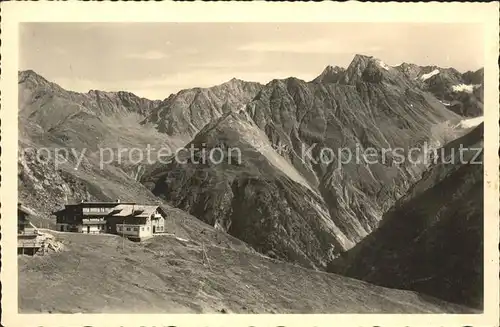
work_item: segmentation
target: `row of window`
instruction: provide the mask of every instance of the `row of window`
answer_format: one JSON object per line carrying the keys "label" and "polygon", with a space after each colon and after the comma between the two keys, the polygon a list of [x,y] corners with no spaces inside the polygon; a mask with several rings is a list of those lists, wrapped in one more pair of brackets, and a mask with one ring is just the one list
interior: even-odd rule
{"label": "row of window", "polygon": [[[139,227],[126,227],[125,230],[128,231],[132,231],[132,230],[137,232],[138,230],[139,232]],[[123,226],[118,225],[117,228],[118,231],[122,231],[123,227]],[[148,232],[150,230],[150,226],[146,227]],[[144,231],[144,227],[140,227],[141,231]]]}
{"label": "row of window", "polygon": [[85,212],[107,212],[108,210],[108,208],[92,207],[85,207],[87,208],[82,208],[82,211]]}
{"label": "row of window", "polygon": [[[120,231],[135,231],[135,232],[139,231],[139,227],[124,227],[121,225],[117,225],[117,230]],[[164,230],[164,226],[156,226],[155,230],[158,232],[163,232]],[[143,231],[145,230],[144,227],[140,227],[140,230]],[[146,229],[148,232],[150,229],[149,225]]]}

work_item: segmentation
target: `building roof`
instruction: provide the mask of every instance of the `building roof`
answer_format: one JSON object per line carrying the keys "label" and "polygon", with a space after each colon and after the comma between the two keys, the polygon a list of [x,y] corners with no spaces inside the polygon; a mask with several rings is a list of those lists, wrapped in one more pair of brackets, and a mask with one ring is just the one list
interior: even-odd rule
{"label": "building roof", "polygon": [[[145,218],[149,217],[157,210],[161,212],[165,216],[166,214],[162,207],[158,205],[142,205],[134,203],[103,202],[90,202],[93,204],[114,204],[114,207],[109,208],[109,211],[103,212],[87,212],[83,213],[83,216],[104,216],[118,218]],[[51,214],[58,216],[65,212],[67,208],[65,208],[54,212]],[[72,205],[66,205],[66,207],[78,205],[77,203]]]}
{"label": "building roof", "polygon": [[64,205],[67,207],[70,206],[95,206],[100,205],[111,206],[115,206],[121,204],[128,204],[132,205],[136,203],[134,202],[120,202],[112,201],[114,202],[108,201],[98,201],[94,202],[90,201],[82,201],[82,202]]}
{"label": "building roof", "polygon": [[119,204],[111,211],[110,215],[117,217],[130,217],[145,218],[150,216],[158,209],[163,210],[157,205],[142,205],[132,204],[134,205],[128,204]]}
{"label": "building roof", "polygon": [[28,215],[35,215],[34,211],[31,209],[27,207],[21,203],[18,203],[18,210]]}

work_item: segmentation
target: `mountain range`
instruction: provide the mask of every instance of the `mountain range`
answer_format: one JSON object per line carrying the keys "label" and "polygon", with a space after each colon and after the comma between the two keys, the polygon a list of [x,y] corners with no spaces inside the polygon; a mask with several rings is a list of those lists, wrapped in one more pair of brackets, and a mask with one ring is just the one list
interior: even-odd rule
{"label": "mountain range", "polygon": [[[483,136],[467,122],[479,120],[483,110],[483,70],[461,73],[453,69],[402,63],[393,67],[374,57],[357,55],[347,68],[329,66],[316,78],[309,82],[295,78],[275,79],[264,85],[235,79],[214,87],[183,90],[161,101],[144,99],[127,92],[90,91],[86,93],[69,92],[32,71],[19,72],[19,198],[38,212],[38,223],[51,225],[50,212],[67,203],[82,200],[128,200],[172,206],[220,231],[231,235],[267,257],[316,270],[335,272],[384,286],[413,290],[469,306],[480,307],[478,264],[450,252],[454,242],[477,254],[482,243],[482,211],[478,210],[483,195],[475,191],[482,183],[482,167],[464,164],[434,165],[428,162],[427,150],[450,148],[463,141],[479,143]],[[128,156],[100,167],[100,149],[107,148],[116,157],[121,148],[142,148],[151,147],[155,159],[159,148],[197,148],[193,156],[182,161],[146,163]],[[35,157],[35,150],[42,147],[51,149],[62,148],[75,150],[62,158],[49,157],[43,163]],[[371,164],[365,157],[346,160],[347,153],[368,150],[384,159]],[[226,160],[218,164],[200,159],[215,148]],[[419,271],[412,263],[427,257],[435,261]],[[434,262],[451,256],[449,266],[438,270]],[[398,161],[399,157],[389,150],[397,149],[412,160]],[[454,241],[445,247],[438,239],[444,235]],[[433,274],[440,275],[430,282],[414,282]],[[455,229],[475,231],[451,236]],[[456,210],[445,204],[454,201],[461,204]],[[410,236],[421,238],[413,243],[406,243]],[[435,287],[447,277],[448,286]],[[463,221],[450,220],[454,215],[462,215]],[[74,153],[84,155],[80,165]],[[434,195],[444,191],[450,199]],[[401,239],[390,234],[402,230]],[[470,202],[460,201],[471,193]],[[240,155],[236,158],[232,149],[239,149]],[[404,273],[393,267],[406,267]],[[57,160],[68,161],[55,166]],[[471,301],[461,301],[466,295]]]}

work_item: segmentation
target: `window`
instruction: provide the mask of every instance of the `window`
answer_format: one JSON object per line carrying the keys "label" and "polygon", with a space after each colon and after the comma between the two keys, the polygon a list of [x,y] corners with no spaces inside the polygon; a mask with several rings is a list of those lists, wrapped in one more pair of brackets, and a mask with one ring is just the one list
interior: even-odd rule
{"label": "window", "polygon": [[129,227],[126,228],[127,231],[131,231],[131,228]]}
{"label": "window", "polygon": [[141,231],[144,231],[144,227],[141,227]]}
{"label": "window", "polygon": [[122,230],[122,226],[118,226],[118,230],[121,231]]}
{"label": "window", "polygon": [[138,231],[138,227],[134,227],[133,229],[134,231]]}

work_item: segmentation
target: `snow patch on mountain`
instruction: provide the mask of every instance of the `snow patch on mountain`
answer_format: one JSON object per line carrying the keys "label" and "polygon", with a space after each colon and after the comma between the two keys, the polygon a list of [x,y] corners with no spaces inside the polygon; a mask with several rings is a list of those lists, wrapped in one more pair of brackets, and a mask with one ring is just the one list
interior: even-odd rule
{"label": "snow patch on mountain", "polygon": [[377,64],[384,69],[388,71],[391,68],[381,60],[377,60]]}
{"label": "snow patch on mountain", "polygon": [[458,84],[452,86],[452,90],[455,92],[463,92],[472,93],[474,89],[480,86],[481,85],[469,84]]}
{"label": "snow patch on mountain", "polygon": [[465,119],[461,121],[460,122],[457,126],[457,127],[464,128],[470,128],[475,127],[482,123],[484,121],[484,117],[482,116],[478,116],[480,117],[476,117],[469,119]]}
{"label": "snow patch on mountain", "polygon": [[440,71],[437,69],[436,69],[431,72],[426,74],[424,74],[419,78],[423,81],[424,81],[438,74],[439,74]]}

